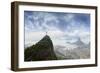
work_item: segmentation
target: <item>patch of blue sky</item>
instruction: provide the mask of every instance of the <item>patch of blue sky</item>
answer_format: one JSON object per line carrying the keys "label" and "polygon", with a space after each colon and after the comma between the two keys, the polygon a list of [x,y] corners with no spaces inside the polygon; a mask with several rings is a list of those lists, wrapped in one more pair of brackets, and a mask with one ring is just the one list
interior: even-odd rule
{"label": "patch of blue sky", "polygon": [[[80,13],[67,13],[67,12],[65,13],[61,12],[63,13],[59,12],[49,12],[33,11],[24,11],[24,17],[25,33],[25,39],[27,39],[28,41],[24,41],[27,43],[29,41],[28,39],[33,40],[33,42],[36,42],[32,39],[37,38],[37,41],[39,41],[38,39],[42,38],[44,36],[45,31],[46,33],[47,31],[49,36],[50,34],[50,36],[53,40],[57,40],[59,38],[60,40],[63,39],[63,41],[67,39],[68,39],[67,42],[69,42],[73,40],[76,40],[76,38],[81,38],[81,39],[85,37],[89,37],[84,39],[83,42],[87,42],[86,40],[89,40],[90,34],[90,14]],[[40,35],[40,33],[43,33],[43,35],[41,34],[41,37],[40,37],[39,33]],[[37,36],[32,34],[36,34],[37,31]],[[30,36],[30,37],[28,36],[29,34]],[[33,37],[35,38],[32,38]],[[73,38],[70,38],[71,37]]]}
{"label": "patch of blue sky", "polygon": [[[37,31],[38,31],[37,27],[38,28],[44,28],[40,30],[46,30],[47,28],[45,27],[52,26],[50,27],[55,27],[62,31],[67,30],[67,26],[68,28],[69,26],[75,28],[73,27],[78,27],[83,26],[87,28],[85,29],[90,29],[90,14],[76,13],[66,13],[52,12],[46,12],[32,11],[25,11],[24,13],[25,27],[28,27],[32,32],[32,30],[36,30],[37,28]],[[33,27],[36,27],[34,29],[30,29]]]}

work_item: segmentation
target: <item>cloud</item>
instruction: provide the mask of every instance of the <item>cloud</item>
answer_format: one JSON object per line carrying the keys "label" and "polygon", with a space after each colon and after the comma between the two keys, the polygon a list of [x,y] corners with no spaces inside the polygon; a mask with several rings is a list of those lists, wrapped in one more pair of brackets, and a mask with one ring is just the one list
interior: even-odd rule
{"label": "cloud", "polygon": [[29,45],[30,43],[30,45],[34,44],[44,37],[46,33],[44,32],[48,32],[47,34],[50,36],[53,41],[53,42],[56,46],[57,44],[64,45],[67,43],[65,42],[74,42],[78,40],[76,39],[80,37],[83,42],[86,43],[90,41],[90,15],[88,14],[68,13],[62,13],[46,12],[30,11],[25,11],[24,17],[25,16],[24,20],[25,24],[25,42],[26,46],[27,44]]}

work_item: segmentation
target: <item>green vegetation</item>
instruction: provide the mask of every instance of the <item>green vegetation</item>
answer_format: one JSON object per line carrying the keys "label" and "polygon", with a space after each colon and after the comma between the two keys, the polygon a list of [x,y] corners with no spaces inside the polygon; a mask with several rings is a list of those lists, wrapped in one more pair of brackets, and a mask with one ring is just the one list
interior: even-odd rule
{"label": "green vegetation", "polygon": [[53,49],[53,45],[52,41],[48,35],[47,35],[37,43],[36,44],[29,47],[25,49],[24,54],[24,60],[27,61],[36,61],[49,60],[56,60],[57,58],[55,54]]}

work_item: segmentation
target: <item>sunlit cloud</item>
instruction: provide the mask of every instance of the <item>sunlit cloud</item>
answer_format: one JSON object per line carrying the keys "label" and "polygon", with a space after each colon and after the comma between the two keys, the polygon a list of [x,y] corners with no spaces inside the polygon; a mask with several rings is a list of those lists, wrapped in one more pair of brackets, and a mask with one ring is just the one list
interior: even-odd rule
{"label": "sunlit cloud", "polygon": [[89,14],[85,14],[71,13],[64,13],[46,12],[30,11],[25,11],[24,13],[25,31],[25,46],[29,46],[36,43],[46,35],[46,31],[48,36],[49,35],[50,36],[52,40],[54,45],[66,45],[67,42],[72,42],[70,43],[77,41],[77,38],[81,38],[82,41],[87,44],[88,43],[90,42],[90,16]]}

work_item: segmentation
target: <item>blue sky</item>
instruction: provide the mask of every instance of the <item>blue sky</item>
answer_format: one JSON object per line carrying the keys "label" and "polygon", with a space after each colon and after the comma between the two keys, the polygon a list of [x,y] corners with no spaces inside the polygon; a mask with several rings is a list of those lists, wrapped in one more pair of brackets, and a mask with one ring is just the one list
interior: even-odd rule
{"label": "blue sky", "polygon": [[68,13],[52,12],[48,12],[32,11],[24,11],[24,17],[25,33],[25,43],[26,45],[30,44],[30,45],[34,44],[40,40],[44,35],[45,37],[45,32],[47,32],[47,33],[51,38],[53,41],[53,43],[57,45],[58,44],[66,44],[66,42],[74,42],[78,39],[76,38],[81,38],[82,41],[86,43],[90,41],[90,14],[76,13]]}

